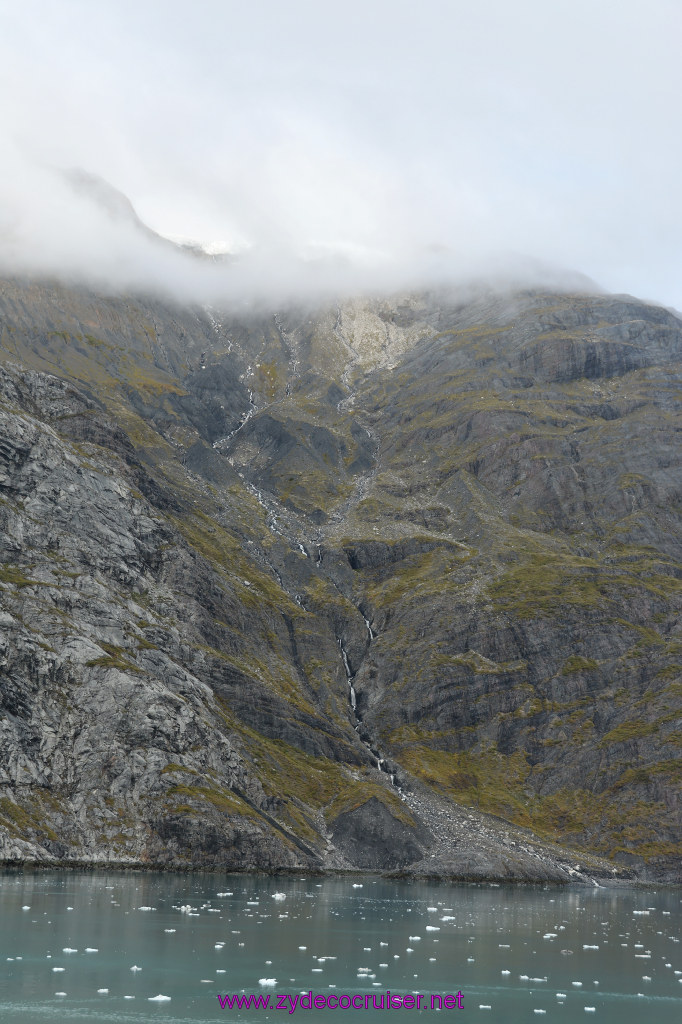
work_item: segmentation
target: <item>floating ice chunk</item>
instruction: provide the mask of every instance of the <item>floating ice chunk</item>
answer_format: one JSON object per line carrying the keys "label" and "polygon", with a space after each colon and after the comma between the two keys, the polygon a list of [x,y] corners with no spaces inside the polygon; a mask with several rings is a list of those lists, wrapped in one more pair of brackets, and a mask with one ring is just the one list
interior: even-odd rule
{"label": "floating ice chunk", "polygon": [[299,950],[307,951],[307,946],[298,946]]}
{"label": "floating ice chunk", "polygon": [[435,926],[427,925],[426,928],[427,931],[436,931],[440,930],[440,926]]}
{"label": "floating ice chunk", "polygon": [[282,901],[286,899],[286,893],[277,892],[273,894],[272,893],[272,898],[278,901]]}
{"label": "floating ice chunk", "polygon": [[21,909],[24,911],[27,911],[31,909],[31,907],[27,905],[23,905]]}
{"label": "floating ice chunk", "polygon": [[432,912],[437,912],[437,908],[435,907],[429,906],[428,908],[427,906],[427,911]]}
{"label": "floating ice chunk", "polygon": [[101,988],[97,990],[98,995],[99,994],[108,994],[109,990],[108,988]]}
{"label": "floating ice chunk", "polygon": [[597,1008],[590,1006],[585,1006],[584,1009],[585,1012],[595,1012]]}
{"label": "floating ice chunk", "polygon": [[98,948],[90,947],[86,947],[85,950],[86,953],[96,953],[99,951]]}
{"label": "floating ice chunk", "polygon": [[[416,935],[414,936],[410,935],[412,936],[409,936],[409,941],[421,941],[421,937]],[[381,945],[388,945],[385,943],[381,943]]]}
{"label": "floating ice chunk", "polygon": [[156,909],[156,908],[148,906],[142,906],[138,908],[138,910],[143,911],[152,911]]}
{"label": "floating ice chunk", "polygon": [[261,978],[258,982],[259,985],[264,986],[276,986],[277,982],[275,978]]}
{"label": "floating ice chunk", "polygon": [[55,973],[61,973],[65,971],[65,968],[61,967],[53,967],[52,970]]}
{"label": "floating ice chunk", "polygon": [[582,984],[584,984],[580,981],[574,981],[570,984],[575,987],[582,987]]}
{"label": "floating ice chunk", "polygon": [[484,1010],[489,1010],[492,1008],[491,1005],[487,1004],[479,1004],[479,1009]]}
{"label": "floating ice chunk", "polygon": [[164,929],[164,932],[169,933],[175,933],[176,931],[176,929],[172,928],[168,928]]}
{"label": "floating ice chunk", "polygon": [[135,996],[131,995],[124,995],[123,999],[128,1000],[135,999]]}
{"label": "floating ice chunk", "polygon": [[57,997],[64,997],[68,994],[66,992],[60,991],[59,992],[55,992],[54,995]]}
{"label": "floating ice chunk", "polygon": [[231,892],[222,892],[216,893],[217,897],[223,897],[232,896],[233,892],[229,891]]}
{"label": "floating ice chunk", "polygon": [[557,992],[556,994],[556,998],[560,999],[564,999],[567,998],[566,994],[565,993]]}
{"label": "floating ice chunk", "polygon": [[583,949],[586,950],[596,950],[600,948],[599,945],[595,945],[583,944]]}
{"label": "floating ice chunk", "polygon": [[363,884],[359,883],[353,883],[352,886],[352,888],[362,888],[363,886]]}
{"label": "floating ice chunk", "polygon": [[501,973],[503,976],[507,976],[510,975],[510,971],[508,970],[502,970]]}
{"label": "floating ice chunk", "polygon": [[546,1014],[546,1010],[537,1008],[535,1008],[533,1012],[535,1013],[533,1014]]}
{"label": "floating ice chunk", "polygon": [[159,994],[154,997],[148,997],[148,1001],[163,1002],[171,1001],[171,997],[161,994]]}
{"label": "floating ice chunk", "polygon": [[67,947],[66,947],[61,951],[67,954],[76,953],[78,952],[78,950],[73,948]]}
{"label": "floating ice chunk", "polygon": [[549,932],[543,935],[543,939],[552,939],[557,937],[558,933],[553,933]]}
{"label": "floating ice chunk", "polygon": [[406,952],[410,953],[414,951],[412,947],[407,947],[406,950]]}
{"label": "floating ice chunk", "polygon": [[135,972],[141,971],[143,969],[142,968],[136,965],[133,965],[130,969],[130,971]]}

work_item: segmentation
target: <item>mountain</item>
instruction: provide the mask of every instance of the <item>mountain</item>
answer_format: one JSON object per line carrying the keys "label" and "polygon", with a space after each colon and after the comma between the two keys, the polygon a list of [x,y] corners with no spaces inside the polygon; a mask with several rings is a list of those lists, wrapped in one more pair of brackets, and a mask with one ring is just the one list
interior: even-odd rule
{"label": "mountain", "polygon": [[232,312],[134,296],[110,296],[49,281],[12,279],[0,282],[0,853],[6,863],[95,863],[277,870],[377,868],[417,876],[565,881],[575,878],[681,881],[682,515],[682,320],[673,312],[624,296],[533,290],[449,289],[315,306]]}

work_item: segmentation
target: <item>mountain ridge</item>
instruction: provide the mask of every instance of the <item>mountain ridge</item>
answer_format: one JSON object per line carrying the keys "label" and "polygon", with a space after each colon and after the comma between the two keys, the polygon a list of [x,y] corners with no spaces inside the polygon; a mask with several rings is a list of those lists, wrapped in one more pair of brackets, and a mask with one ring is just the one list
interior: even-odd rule
{"label": "mountain ridge", "polygon": [[679,881],[680,558],[679,384],[682,325],[674,313],[625,297],[544,293],[424,293],[246,315],[27,281],[5,281],[0,288],[3,418],[3,631],[0,851],[7,862],[158,864],[278,870],[371,868],[437,876],[529,880],[630,877]]}

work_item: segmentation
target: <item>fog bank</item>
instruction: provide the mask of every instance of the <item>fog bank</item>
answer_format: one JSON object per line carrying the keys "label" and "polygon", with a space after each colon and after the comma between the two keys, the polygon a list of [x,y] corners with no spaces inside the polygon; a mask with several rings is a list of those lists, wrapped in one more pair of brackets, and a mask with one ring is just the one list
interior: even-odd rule
{"label": "fog bank", "polygon": [[[551,268],[582,272],[612,291],[627,291],[682,309],[682,204],[678,198],[682,148],[675,117],[682,76],[676,48],[682,24],[681,6],[666,0],[626,0],[616,11],[606,0],[558,2],[484,0],[475,6],[431,0],[421,4],[351,1],[334,9],[298,0],[286,5],[267,0],[245,9],[230,0],[120,1],[1,4],[0,85],[4,99],[0,177],[0,271],[51,274],[108,287],[162,290],[188,300],[212,302],[399,289],[447,279],[489,278],[574,286],[577,279]],[[87,172],[117,188],[133,205],[84,186],[73,169]],[[222,259],[198,258],[157,236],[200,245]]]}

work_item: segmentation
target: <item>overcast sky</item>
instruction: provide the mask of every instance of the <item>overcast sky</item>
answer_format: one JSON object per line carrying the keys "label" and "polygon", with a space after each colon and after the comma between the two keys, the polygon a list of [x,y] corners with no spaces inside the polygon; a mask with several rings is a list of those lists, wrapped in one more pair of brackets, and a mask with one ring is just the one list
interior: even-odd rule
{"label": "overcast sky", "polygon": [[[492,273],[536,260],[583,272],[608,290],[628,292],[682,309],[682,136],[678,111],[682,97],[682,2],[678,0],[410,0],[347,0],[333,4],[318,0],[54,0],[0,0],[0,268],[63,271],[121,283],[161,284],[205,298],[217,290],[314,287],[315,275],[330,274],[354,288],[404,284],[446,264],[453,274]],[[240,269],[199,268],[148,240],[71,187],[62,172],[76,167],[100,175],[129,197],[140,217],[158,233],[241,251]]]}

